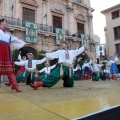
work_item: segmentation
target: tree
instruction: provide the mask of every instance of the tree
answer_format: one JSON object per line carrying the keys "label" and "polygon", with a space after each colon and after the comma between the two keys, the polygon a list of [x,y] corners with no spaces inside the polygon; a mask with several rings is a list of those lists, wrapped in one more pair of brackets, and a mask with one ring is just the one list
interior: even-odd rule
{"label": "tree", "polygon": [[[19,50],[18,49],[14,49],[12,52],[12,54],[14,61],[20,61],[18,60]],[[15,71],[18,71],[19,67],[20,66],[15,65]]]}

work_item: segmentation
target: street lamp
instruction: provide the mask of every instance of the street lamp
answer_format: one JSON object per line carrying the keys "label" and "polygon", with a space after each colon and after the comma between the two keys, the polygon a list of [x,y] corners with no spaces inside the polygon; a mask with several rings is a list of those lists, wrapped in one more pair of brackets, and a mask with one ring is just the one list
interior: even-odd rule
{"label": "street lamp", "polygon": [[13,3],[11,8],[12,12],[12,19],[13,17],[13,12],[14,6]]}
{"label": "street lamp", "polygon": [[44,16],[45,19],[46,17],[46,32],[47,30],[47,12]]}
{"label": "street lamp", "polygon": [[104,27],[105,38],[106,42],[107,51],[107,55],[109,55],[109,47],[108,36],[107,31],[107,27]]}

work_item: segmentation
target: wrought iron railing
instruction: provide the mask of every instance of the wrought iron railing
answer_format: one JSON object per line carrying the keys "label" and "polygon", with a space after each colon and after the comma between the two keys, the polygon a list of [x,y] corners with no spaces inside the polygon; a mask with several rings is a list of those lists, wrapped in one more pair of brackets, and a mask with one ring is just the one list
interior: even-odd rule
{"label": "wrought iron railing", "polygon": [[[25,27],[25,23],[26,21],[18,19],[20,18],[16,18],[5,16],[1,16],[1,17],[6,19],[9,25],[12,25],[20,27]],[[38,24],[37,22],[38,26],[38,30],[49,32],[53,33],[57,32],[55,30],[55,27],[44,24]],[[69,35],[68,30],[62,29],[65,31],[66,35]]]}

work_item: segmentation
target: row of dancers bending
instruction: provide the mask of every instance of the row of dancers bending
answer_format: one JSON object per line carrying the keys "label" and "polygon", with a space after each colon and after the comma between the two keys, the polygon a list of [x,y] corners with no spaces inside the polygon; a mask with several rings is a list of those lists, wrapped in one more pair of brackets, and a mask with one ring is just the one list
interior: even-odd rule
{"label": "row of dancers bending", "polygon": [[[75,79],[76,81],[81,80],[87,80],[91,79],[94,81],[98,81],[99,79],[103,80],[112,79],[117,79],[118,70],[116,64],[116,63],[118,60],[118,58],[116,56],[114,60],[112,56],[111,56],[109,61],[105,64],[97,64],[97,61],[92,59],[88,60],[90,61],[88,63],[86,59],[84,63],[81,67],[78,63],[75,69],[72,65],[63,63],[61,64],[57,63],[51,66],[50,65],[48,61],[45,56],[42,60],[34,60],[34,55],[31,53],[27,53],[27,59],[26,56],[21,57],[21,51],[18,56],[19,62],[15,60],[15,64],[19,66],[21,66],[17,72],[16,75],[16,79],[17,83],[23,82],[30,86],[34,89],[37,90],[38,87],[51,87],[55,85],[61,78],[63,81],[63,86],[66,87],[73,87]],[[69,52],[62,49],[62,52],[61,51],[61,50],[56,51],[52,53],[48,53],[45,55],[41,54],[39,55],[44,56],[48,55],[49,60],[53,59],[58,58],[59,54],[60,53],[65,53],[60,56],[62,59],[64,54],[65,59],[68,59],[69,61],[70,55],[69,57]],[[42,73],[42,76],[39,77],[36,83],[35,74],[36,66],[37,64],[41,64],[46,61],[45,66],[44,68],[39,71],[38,72],[38,73]],[[63,46],[67,46],[67,42],[62,42]],[[7,83],[4,84],[11,87],[11,83],[9,82]],[[104,69],[101,69],[103,66],[104,65]],[[89,52],[85,51],[87,55],[87,53]],[[109,67],[111,69],[106,69]],[[54,69],[52,72],[50,71],[53,69]],[[81,50],[84,48],[80,48]],[[60,60],[58,59],[58,63]],[[58,51],[59,51],[59,53],[57,53]]]}

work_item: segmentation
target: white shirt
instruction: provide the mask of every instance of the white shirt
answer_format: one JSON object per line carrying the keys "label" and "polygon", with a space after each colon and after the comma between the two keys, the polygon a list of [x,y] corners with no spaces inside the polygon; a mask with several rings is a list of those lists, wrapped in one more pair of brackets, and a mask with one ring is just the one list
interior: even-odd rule
{"label": "white shirt", "polygon": [[67,54],[67,51],[63,50],[64,49],[56,51],[52,53],[46,53],[46,55],[47,59],[52,60],[56,58],[58,58],[58,63],[63,63],[72,64],[74,58],[80,54],[84,51],[84,47],[82,47],[76,50],[68,50],[69,55],[69,59],[66,59],[65,55],[65,51]]}
{"label": "white shirt", "polygon": [[81,67],[80,66],[76,66],[76,68],[72,70],[74,71],[81,70]]}
{"label": "white shirt", "polygon": [[108,65],[111,65],[116,62],[113,60],[109,60],[108,63]]}
{"label": "white shirt", "polygon": [[93,61],[93,68],[94,72],[96,72],[100,71],[100,67],[104,66],[101,64],[95,64]]}
{"label": "white shirt", "polygon": [[91,62],[85,63],[83,64],[82,69],[86,68],[84,67],[90,67],[88,68],[92,67],[90,66],[92,62],[92,60],[89,61]]}
{"label": "white shirt", "polygon": [[104,70],[103,72],[108,73],[109,73],[109,70],[105,69]]}
{"label": "white shirt", "polygon": [[19,61],[23,61],[19,52],[18,59]]}
{"label": "white shirt", "polygon": [[17,48],[19,49],[25,45],[25,42],[21,40],[18,40],[18,38],[14,36],[7,32],[3,32],[0,28],[0,40],[4,41],[5,42],[9,43],[10,35],[11,37],[11,45],[12,45]]}
{"label": "white shirt", "polygon": [[46,58],[44,58],[40,60],[32,60],[32,68],[28,68],[28,60],[22,61],[19,62],[15,61],[15,64],[19,66],[25,66],[26,70],[35,70],[36,69],[36,65],[39,64],[41,64],[46,61]]}
{"label": "white shirt", "polygon": [[45,74],[50,74],[51,69],[55,68],[56,64],[55,65],[48,67],[46,67],[44,68],[39,71],[40,73],[45,72]]}

